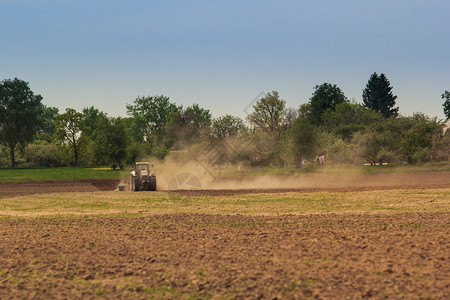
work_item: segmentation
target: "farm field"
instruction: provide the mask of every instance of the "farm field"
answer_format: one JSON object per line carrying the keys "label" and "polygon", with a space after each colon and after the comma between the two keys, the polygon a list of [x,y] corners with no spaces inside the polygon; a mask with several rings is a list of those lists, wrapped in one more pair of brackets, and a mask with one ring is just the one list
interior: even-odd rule
{"label": "farm field", "polygon": [[1,298],[97,298],[271,298],[419,298],[446,299],[449,294],[449,213],[401,213],[397,214],[330,214],[266,216],[186,214],[166,214],[135,218],[125,217],[85,218],[47,218],[1,219],[0,294]]}
{"label": "farm field", "polygon": [[[258,180],[254,178],[241,187],[228,179],[206,190],[166,192],[163,184],[160,192],[115,192],[119,179],[101,179],[35,182],[35,186],[27,188],[28,183],[0,183],[0,298],[84,298],[180,299],[303,298],[377,298],[447,299],[450,294],[450,171],[405,174],[349,175],[351,180],[340,182],[331,174],[303,175],[294,179],[302,179],[300,185],[262,188],[253,186]],[[225,189],[228,184],[236,189]]]}
{"label": "farm field", "polygon": [[[273,192],[289,192],[336,191],[358,191],[392,189],[450,188],[450,171],[437,171],[435,172],[395,173],[355,174],[319,174],[273,175],[218,178],[214,181],[202,180],[204,185],[197,187],[199,191],[194,191],[194,194],[203,195],[217,195],[242,193]],[[69,180],[43,180],[39,181],[36,175],[32,181],[0,181],[0,196],[16,196],[43,193],[108,191],[117,189],[120,182],[126,184],[127,180],[125,176],[109,178],[98,178],[93,171],[92,175],[93,179],[80,179],[76,177]],[[167,190],[168,184],[175,174],[168,173],[158,177],[158,191]],[[112,171],[114,176],[121,175]],[[103,169],[99,174],[104,176]]]}
{"label": "farm field", "polygon": [[116,179],[129,176],[129,171],[112,170],[112,169],[105,167],[58,167],[56,168],[28,168],[6,169],[0,169],[0,183],[11,182],[40,181],[71,180],[101,179]]}

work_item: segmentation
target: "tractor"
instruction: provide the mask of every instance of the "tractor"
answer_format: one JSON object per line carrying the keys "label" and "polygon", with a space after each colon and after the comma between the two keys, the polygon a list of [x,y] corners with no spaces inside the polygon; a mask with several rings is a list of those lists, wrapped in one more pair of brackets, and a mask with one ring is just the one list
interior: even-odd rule
{"label": "tractor", "polygon": [[156,191],[157,184],[156,183],[156,176],[150,170],[150,164],[147,162],[135,162],[134,169],[131,173],[130,182],[131,186],[131,190],[136,191]]}

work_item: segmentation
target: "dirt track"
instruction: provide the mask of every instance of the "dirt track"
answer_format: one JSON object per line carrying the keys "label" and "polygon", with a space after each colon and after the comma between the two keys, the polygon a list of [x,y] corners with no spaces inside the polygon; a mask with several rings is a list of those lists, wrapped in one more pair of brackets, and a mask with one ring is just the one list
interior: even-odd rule
{"label": "dirt track", "polygon": [[319,215],[264,217],[197,215],[164,215],[140,218],[40,219],[0,219],[0,298],[67,298],[86,299],[99,297],[112,298],[198,298],[271,299],[314,298],[321,299],[368,298],[447,299],[450,295],[450,248],[449,215],[444,213],[415,213],[386,215]]}
{"label": "dirt track", "polygon": [[88,192],[116,190],[120,181],[119,179],[82,179],[80,180],[69,180],[47,181],[39,181],[17,182],[0,183],[0,196],[19,196],[33,194],[69,192]]}
{"label": "dirt track", "polygon": [[[421,173],[402,173],[365,175],[361,174],[355,175],[338,175],[316,174],[289,176],[273,176],[268,183],[261,183],[260,177],[253,177],[220,179],[205,188],[200,190],[185,190],[171,191],[183,194],[212,196],[219,195],[230,195],[250,193],[306,192],[327,191],[360,191],[371,190],[406,189],[450,188],[450,172],[425,172]],[[0,196],[16,196],[40,193],[81,192],[108,191],[117,189],[120,179],[91,179],[88,180],[35,181],[14,183],[0,183]],[[164,190],[168,188],[163,183],[158,186],[158,190]]]}

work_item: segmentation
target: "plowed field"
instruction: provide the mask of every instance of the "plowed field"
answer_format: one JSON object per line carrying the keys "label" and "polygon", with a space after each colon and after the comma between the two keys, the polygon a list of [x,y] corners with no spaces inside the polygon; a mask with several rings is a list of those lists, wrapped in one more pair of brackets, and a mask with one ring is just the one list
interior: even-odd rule
{"label": "plowed field", "polygon": [[[338,176],[312,176],[311,186],[253,188],[249,186],[226,190],[227,181],[223,181],[213,189],[176,193],[194,195],[188,202],[163,193],[101,192],[117,189],[118,180],[83,180],[23,183],[0,183],[0,198],[6,213],[0,215],[0,299],[93,299],[102,297],[108,299],[205,299],[301,299],[308,298],[327,299],[364,298],[387,299],[450,299],[450,201],[447,197],[450,184],[450,171],[411,174],[353,175],[340,182]],[[90,215],[72,214],[74,202],[89,209]],[[278,206],[297,208],[296,214],[275,212]],[[132,207],[144,216],[121,214],[123,210],[134,211]],[[326,209],[324,213],[318,208],[331,207],[334,201],[340,201],[335,209]],[[190,213],[164,213],[179,208]],[[321,191],[320,197],[312,197],[306,192]],[[105,216],[100,212],[107,208],[114,213]],[[437,192],[425,193],[423,189],[435,188]],[[374,207],[366,204],[373,200],[380,204]],[[125,201],[134,201],[134,206],[126,207]],[[208,213],[222,208],[221,214]],[[402,189],[397,193],[384,189]],[[223,213],[224,208],[234,213]]]}
{"label": "plowed field", "polygon": [[46,181],[11,182],[5,183],[0,183],[0,196],[19,196],[33,194],[51,193],[70,192],[86,192],[105,191],[117,189],[120,181],[119,179],[83,179],[79,180],[68,180]]}
{"label": "plowed field", "polygon": [[94,298],[100,296],[107,298],[221,298],[328,298],[332,299],[355,298],[386,298],[447,299],[450,295],[450,264],[449,215],[437,213],[373,215],[320,215],[263,217],[196,215],[164,215],[141,218],[40,219],[13,219],[0,221],[0,298],[7,298]]}

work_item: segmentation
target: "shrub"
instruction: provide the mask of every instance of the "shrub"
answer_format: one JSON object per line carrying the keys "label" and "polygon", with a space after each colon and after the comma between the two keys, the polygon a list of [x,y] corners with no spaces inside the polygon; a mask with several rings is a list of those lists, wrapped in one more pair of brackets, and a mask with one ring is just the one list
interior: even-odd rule
{"label": "shrub", "polygon": [[29,145],[24,157],[26,162],[27,167],[28,166],[55,167],[63,166],[63,160],[56,146],[52,144],[33,144]]}
{"label": "shrub", "polygon": [[334,138],[334,139],[330,137],[329,140],[328,144],[326,146],[326,157],[327,161],[333,164],[343,164],[352,163],[352,157],[353,153],[351,148],[349,144],[345,143],[342,139],[338,138]]}

